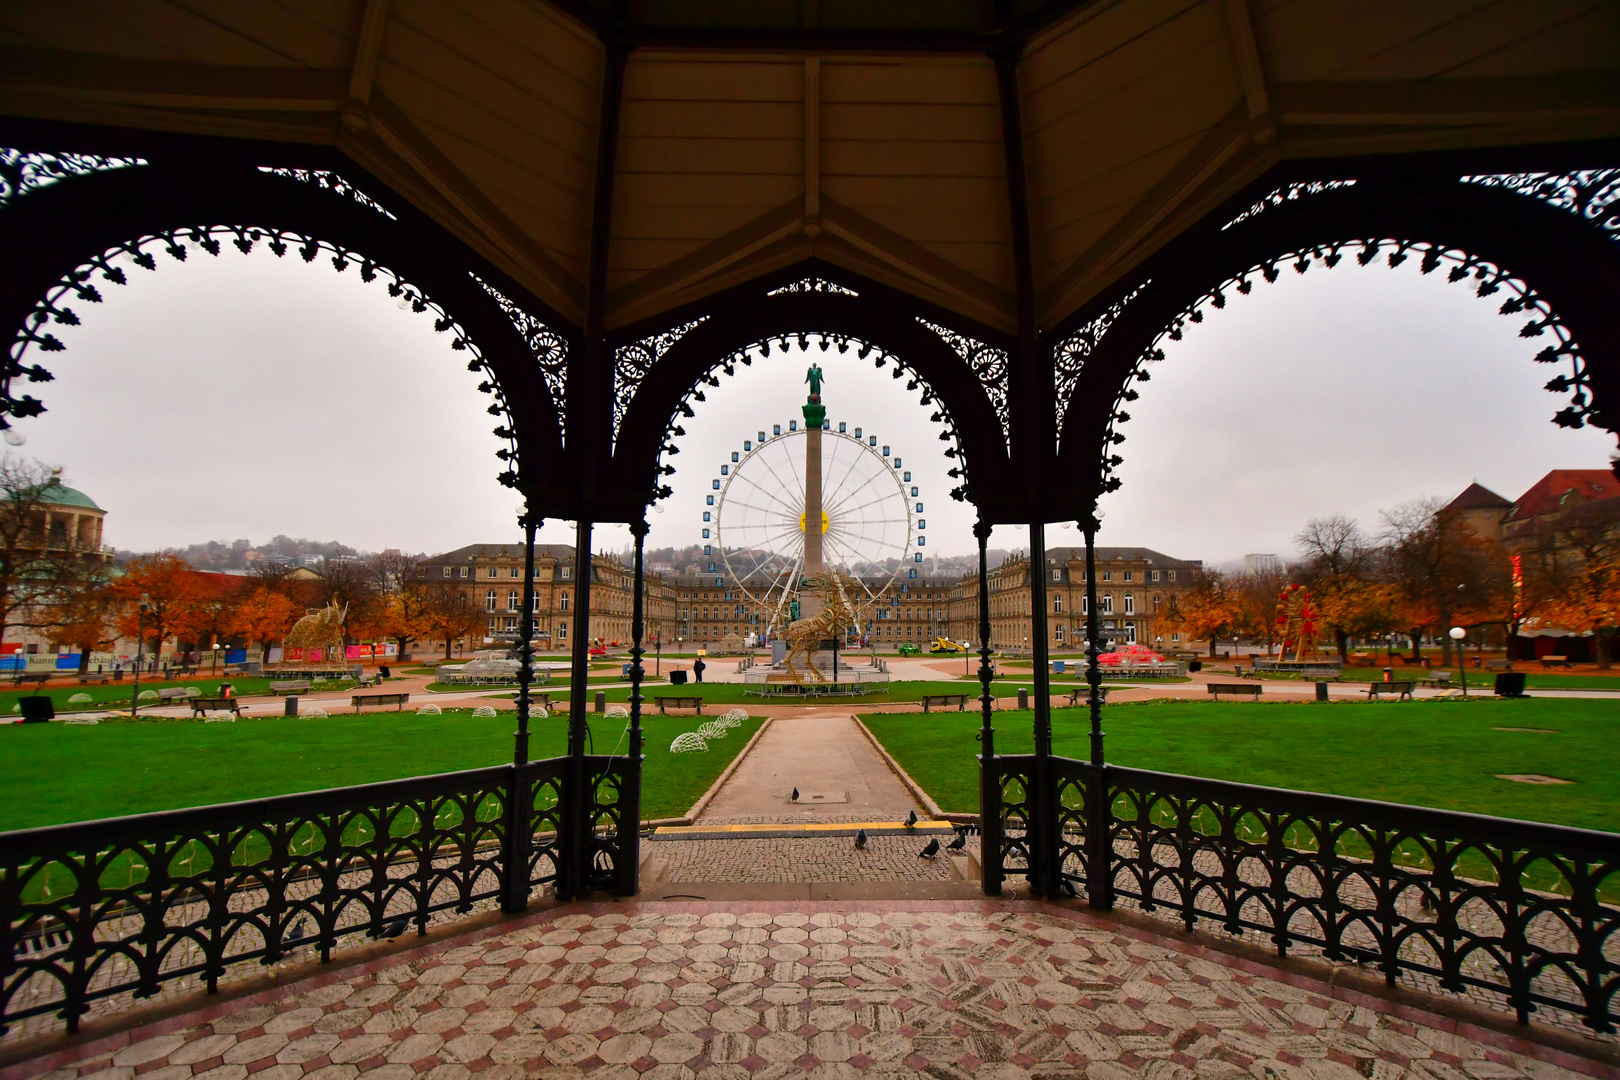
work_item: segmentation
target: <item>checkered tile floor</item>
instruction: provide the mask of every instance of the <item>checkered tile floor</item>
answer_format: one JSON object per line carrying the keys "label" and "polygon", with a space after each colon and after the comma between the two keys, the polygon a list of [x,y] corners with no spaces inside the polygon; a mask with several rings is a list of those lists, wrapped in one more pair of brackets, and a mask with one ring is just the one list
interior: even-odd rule
{"label": "checkered tile floor", "polygon": [[1216,1077],[1470,1080],[1575,1077],[1546,1052],[1496,1034],[1474,1041],[1422,1022],[1327,997],[1318,986],[1269,978],[1247,965],[1041,906],[974,902],[627,904],[567,908],[403,953],[161,1024],[119,1047],[90,1046],[71,1064],[46,1059],[4,1072],[60,1080],[295,1080],[374,1080],[557,1077],[748,1080],[875,1077],[1086,1078],[1096,1080]]}

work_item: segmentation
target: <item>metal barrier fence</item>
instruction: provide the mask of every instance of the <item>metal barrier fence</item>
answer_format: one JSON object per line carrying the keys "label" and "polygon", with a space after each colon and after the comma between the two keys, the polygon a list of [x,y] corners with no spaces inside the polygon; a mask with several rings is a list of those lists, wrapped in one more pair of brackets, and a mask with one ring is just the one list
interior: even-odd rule
{"label": "metal barrier fence", "polygon": [[0,834],[0,1035],[21,1022],[56,1014],[74,1032],[94,1001],[148,998],[170,987],[200,985],[212,992],[243,964],[271,965],[306,948],[323,961],[356,937],[390,938],[484,908],[518,911],[568,869],[574,843],[582,887],[634,892],[639,761],[590,755],[585,760],[584,829],[576,842],[562,826],[569,760],[562,758],[257,800]]}
{"label": "metal barrier fence", "polygon": [[1147,911],[1172,911],[1184,926],[1260,938],[1282,955],[1303,951],[1374,966],[1391,986],[1404,975],[1427,989],[1481,996],[1512,1009],[1523,1023],[1539,1008],[1564,1013],[1599,1033],[1614,1031],[1620,982],[1620,835],[1341,797],[1026,755],[994,757],[995,782],[984,786],[999,802],[983,809],[1000,829],[985,828],[986,884],[1050,867],[1050,894],[1079,896],[1104,909],[1123,899]]}

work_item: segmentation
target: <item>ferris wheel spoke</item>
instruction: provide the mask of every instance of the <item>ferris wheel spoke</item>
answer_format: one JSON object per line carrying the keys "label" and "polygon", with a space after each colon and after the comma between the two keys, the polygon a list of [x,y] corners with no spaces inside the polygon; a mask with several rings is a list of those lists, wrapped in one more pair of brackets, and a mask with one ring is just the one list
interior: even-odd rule
{"label": "ferris wheel spoke", "polygon": [[[851,458],[849,464],[835,485],[823,485],[831,491],[831,498],[837,498],[841,493],[844,485],[850,476],[860,464],[865,455],[858,450],[855,455]],[[837,448],[835,447],[834,456],[836,460]]]}
{"label": "ferris wheel spoke", "polygon": [[[840,498],[836,508],[841,512],[847,512],[850,500],[856,499],[862,496],[872,485],[871,480],[852,489]],[[879,492],[877,499],[880,501],[895,498]],[[860,505],[871,505],[869,502]]]}

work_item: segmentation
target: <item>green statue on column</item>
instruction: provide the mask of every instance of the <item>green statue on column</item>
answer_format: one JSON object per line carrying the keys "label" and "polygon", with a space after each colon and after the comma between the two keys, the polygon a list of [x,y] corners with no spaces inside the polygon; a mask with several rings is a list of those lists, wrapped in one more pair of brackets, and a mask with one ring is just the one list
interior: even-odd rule
{"label": "green statue on column", "polygon": [[825,420],[825,409],[821,401],[821,387],[824,380],[824,373],[817,363],[813,362],[807,371],[805,382],[810,386],[810,392],[806,403],[803,407],[803,415],[808,426],[813,429],[821,428]]}

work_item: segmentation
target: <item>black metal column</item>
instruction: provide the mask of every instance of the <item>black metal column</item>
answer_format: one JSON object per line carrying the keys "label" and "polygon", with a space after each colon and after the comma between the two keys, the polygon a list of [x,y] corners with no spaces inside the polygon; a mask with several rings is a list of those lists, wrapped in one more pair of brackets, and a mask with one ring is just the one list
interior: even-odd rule
{"label": "black metal column", "polygon": [[1102,714],[1101,678],[1098,658],[1101,652],[1100,629],[1096,587],[1095,538],[1100,523],[1094,514],[1080,522],[1085,544],[1087,664],[1088,702],[1090,718],[1090,764],[1095,767],[1087,791],[1086,835],[1087,865],[1086,880],[1089,904],[1094,908],[1107,909],[1113,904],[1112,869],[1111,807],[1108,795],[1104,756],[1104,733],[1101,726]]}
{"label": "black metal column", "polygon": [[628,816],[621,816],[618,848],[620,860],[617,892],[621,895],[633,895],[638,891],[639,851],[643,757],[643,737],[641,725],[643,668],[645,618],[644,540],[648,532],[646,521],[633,522],[630,527],[635,542],[632,616],[631,683],[628,749],[620,789],[621,806],[628,810]]}
{"label": "black metal column", "polygon": [[1033,673],[1033,734],[1034,748],[1033,789],[1031,793],[1030,888],[1035,895],[1054,896],[1058,893],[1059,836],[1054,772],[1052,766],[1052,730],[1049,651],[1047,636],[1047,571],[1044,550],[1044,523],[1034,521],[1030,526],[1031,545],[1028,559],[1031,603],[1030,621]]}
{"label": "black metal column", "polygon": [[523,766],[529,759],[531,688],[533,673],[533,647],[535,590],[534,581],[535,565],[534,551],[538,521],[526,512],[521,519],[525,535],[524,581],[519,643],[518,695],[516,700],[517,728],[515,735],[514,764]]}
{"label": "black metal column", "polygon": [[529,862],[532,849],[531,797],[526,769],[529,755],[530,687],[532,683],[534,582],[534,551],[537,520],[526,512],[520,520],[524,527],[525,545],[525,575],[522,624],[520,631],[517,713],[517,730],[514,734],[514,767],[507,793],[507,819],[503,850],[503,911],[515,914],[525,910],[529,897]]}
{"label": "black metal column", "polygon": [[590,624],[590,588],[593,571],[591,551],[592,522],[583,517],[577,522],[574,557],[575,581],[574,634],[571,653],[570,704],[567,746],[568,764],[564,794],[564,812],[559,842],[562,848],[557,890],[560,897],[579,897],[590,890],[591,824],[588,809],[591,802],[585,758],[588,723]]}
{"label": "black metal column", "polygon": [[1000,895],[1003,883],[1001,783],[998,765],[995,758],[993,717],[994,701],[992,687],[990,603],[988,593],[987,543],[992,525],[981,519],[973,528],[978,544],[978,581],[981,702],[982,724],[979,737],[981,744],[980,770],[981,820],[981,843],[980,854],[983,888],[987,895]]}

